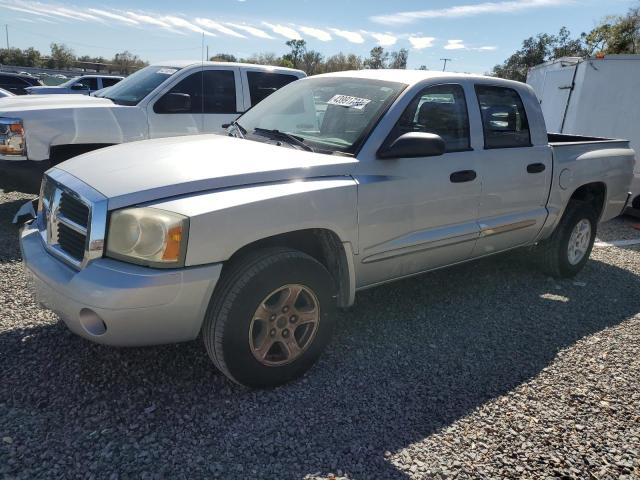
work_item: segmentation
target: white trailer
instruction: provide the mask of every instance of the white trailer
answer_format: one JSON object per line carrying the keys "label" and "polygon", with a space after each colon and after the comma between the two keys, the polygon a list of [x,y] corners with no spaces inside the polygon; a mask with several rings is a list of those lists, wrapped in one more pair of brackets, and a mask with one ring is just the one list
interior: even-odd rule
{"label": "white trailer", "polygon": [[[575,57],[566,57],[541,64],[530,69],[526,81],[535,91],[541,105],[548,131],[560,133],[590,136],[603,136],[628,139],[635,152],[640,152],[640,55],[608,55],[587,58]],[[640,212],[640,163],[636,163],[634,181],[632,188],[634,209]]]}

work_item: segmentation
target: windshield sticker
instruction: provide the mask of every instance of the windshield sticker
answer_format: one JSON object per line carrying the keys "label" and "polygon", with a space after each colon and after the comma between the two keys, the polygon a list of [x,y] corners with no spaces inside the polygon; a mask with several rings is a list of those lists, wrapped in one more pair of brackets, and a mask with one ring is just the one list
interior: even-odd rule
{"label": "windshield sticker", "polygon": [[362,110],[365,106],[371,102],[371,100],[363,98],[355,97],[347,95],[335,95],[326,103],[329,105],[334,105],[357,109],[358,110]]}
{"label": "windshield sticker", "polygon": [[155,73],[160,74],[171,75],[178,71],[176,70],[178,69],[166,68],[161,68]]}

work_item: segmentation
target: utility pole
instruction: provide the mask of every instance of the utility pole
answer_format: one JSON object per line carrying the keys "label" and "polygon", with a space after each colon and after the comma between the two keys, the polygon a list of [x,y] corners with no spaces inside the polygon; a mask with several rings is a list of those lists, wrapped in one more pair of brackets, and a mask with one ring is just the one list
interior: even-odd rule
{"label": "utility pole", "polygon": [[442,71],[444,72],[446,70],[447,62],[449,62],[453,60],[450,58],[441,58],[440,60],[444,62],[443,68]]}
{"label": "utility pole", "polygon": [[10,47],[9,44],[9,39],[8,28],[8,24],[5,24],[6,40],[7,49],[8,51]]}
{"label": "utility pole", "polygon": [[208,61],[210,57],[209,56],[209,47],[207,44],[206,49],[206,60]]}

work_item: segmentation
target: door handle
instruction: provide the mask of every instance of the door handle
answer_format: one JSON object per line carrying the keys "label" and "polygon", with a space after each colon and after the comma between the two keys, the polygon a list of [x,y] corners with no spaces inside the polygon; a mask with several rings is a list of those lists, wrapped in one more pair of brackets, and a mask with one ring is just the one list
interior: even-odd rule
{"label": "door handle", "polygon": [[478,176],[474,170],[463,170],[461,171],[453,172],[450,176],[450,181],[453,183],[460,183],[473,181]]}
{"label": "door handle", "polygon": [[527,172],[530,173],[539,173],[544,171],[546,167],[545,164],[541,163],[532,163],[527,166]]}

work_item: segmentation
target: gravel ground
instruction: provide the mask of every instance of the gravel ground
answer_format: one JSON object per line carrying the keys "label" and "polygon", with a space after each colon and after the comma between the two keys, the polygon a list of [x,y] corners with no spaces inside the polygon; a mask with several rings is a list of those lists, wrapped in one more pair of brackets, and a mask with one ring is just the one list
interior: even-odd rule
{"label": "gravel ground", "polygon": [[[8,221],[27,196],[0,194],[0,478],[260,478],[275,479],[304,478],[395,479],[418,478],[640,478],[640,246],[596,249],[583,272],[575,280],[555,281],[537,272],[520,254],[508,254],[363,292],[352,309],[341,314],[332,346],[303,380],[271,391],[249,391],[231,384],[211,366],[201,343],[145,348],[118,349],[96,345],[70,334],[54,315],[37,307],[27,293],[14,227]],[[618,219],[601,228],[600,239],[640,238],[632,219]]]}

